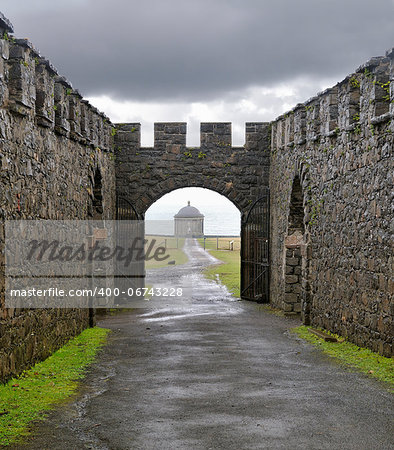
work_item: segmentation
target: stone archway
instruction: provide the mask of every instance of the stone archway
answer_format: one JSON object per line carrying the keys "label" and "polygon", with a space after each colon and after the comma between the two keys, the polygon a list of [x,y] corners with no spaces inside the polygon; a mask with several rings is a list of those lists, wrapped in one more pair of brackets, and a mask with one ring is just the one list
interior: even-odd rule
{"label": "stone archway", "polygon": [[291,193],[287,235],[285,239],[285,301],[288,306],[289,312],[300,313],[302,308],[302,249],[304,242],[305,227],[304,222],[303,194],[299,176],[297,175],[293,180]]}
{"label": "stone archway", "polygon": [[99,168],[96,168],[92,181],[91,194],[91,202],[89,206],[88,213],[90,218],[94,220],[98,220],[98,221],[103,219],[103,206],[102,183],[102,178],[101,173]]}
{"label": "stone archway", "polygon": [[293,180],[291,192],[287,234],[285,238],[285,301],[290,312],[301,313],[302,322],[309,325],[310,305],[311,295],[309,277],[309,256],[308,251],[309,235],[306,222],[305,213],[304,196],[301,179],[297,173]]}
{"label": "stone archway", "polygon": [[[116,172],[117,194],[131,203],[141,217],[144,217],[146,210],[162,196],[176,189],[188,187],[199,187],[209,189],[222,195],[228,199],[238,208],[242,217],[246,217],[252,206],[264,196],[269,184],[270,143],[270,123],[246,123],[245,146],[232,147],[231,130],[231,123],[202,123],[200,130],[200,147],[186,147],[186,123],[155,123],[154,147],[141,147],[140,123],[118,124],[114,138]],[[241,241],[244,262],[255,259],[254,245],[250,245],[245,250]],[[268,298],[267,287],[261,282],[261,292],[254,292],[253,299]]]}
{"label": "stone archway", "polygon": [[247,123],[245,146],[233,147],[231,137],[231,123],[201,123],[201,147],[186,147],[186,123],[155,123],[155,139],[153,147],[141,147],[140,123],[118,124],[114,135],[117,194],[129,200],[140,214],[144,214],[148,207],[162,196],[178,188],[191,187],[202,187],[218,192],[233,202],[242,213],[246,213],[250,207],[260,196],[261,187],[268,186],[269,178],[270,144],[270,127],[268,123]]}
{"label": "stone archway", "polygon": [[[91,230],[93,238],[93,241],[96,237],[95,233],[97,230],[97,228],[103,228],[104,210],[103,206],[102,177],[101,172],[99,167],[96,167],[92,181],[91,193],[91,197],[90,204],[88,210],[89,217],[93,222],[93,226]],[[91,300],[89,300],[90,307],[89,308],[89,326],[91,327],[95,326],[96,322],[96,309],[91,306]],[[94,273],[97,268],[93,262],[92,265],[92,273]]]}

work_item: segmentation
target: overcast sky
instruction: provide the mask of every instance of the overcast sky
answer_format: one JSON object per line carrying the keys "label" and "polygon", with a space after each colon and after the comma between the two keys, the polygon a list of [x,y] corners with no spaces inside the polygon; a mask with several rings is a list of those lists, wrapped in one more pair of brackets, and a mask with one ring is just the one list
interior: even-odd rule
{"label": "overcast sky", "polygon": [[282,113],[342,79],[371,57],[381,55],[394,45],[394,0],[65,0],[1,0],[0,9],[14,24],[16,37],[28,37],[32,42],[84,96],[116,122],[142,122],[142,145],[153,145],[153,121],[188,121],[187,145],[199,146],[199,122],[204,121],[229,121],[233,123],[233,144],[244,144],[244,121],[270,121]]}
{"label": "overcast sky", "polygon": [[380,55],[394,45],[394,0],[109,0],[1,0],[0,9],[14,23],[16,37],[26,37],[88,98],[114,121],[142,122],[144,144],[152,144],[153,121],[188,121],[189,145],[199,145],[199,121],[232,121],[235,144],[244,144],[244,121],[269,121],[288,109],[341,79],[370,57]]}

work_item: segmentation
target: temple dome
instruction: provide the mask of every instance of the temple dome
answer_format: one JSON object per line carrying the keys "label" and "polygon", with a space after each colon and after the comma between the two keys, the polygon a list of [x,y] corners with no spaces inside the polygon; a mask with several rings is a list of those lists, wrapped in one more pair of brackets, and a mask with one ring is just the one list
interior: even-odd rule
{"label": "temple dome", "polygon": [[190,201],[188,201],[188,205],[180,209],[178,213],[173,217],[178,218],[200,218],[204,217],[204,215],[200,213],[200,211],[196,208],[192,206],[190,206]]}

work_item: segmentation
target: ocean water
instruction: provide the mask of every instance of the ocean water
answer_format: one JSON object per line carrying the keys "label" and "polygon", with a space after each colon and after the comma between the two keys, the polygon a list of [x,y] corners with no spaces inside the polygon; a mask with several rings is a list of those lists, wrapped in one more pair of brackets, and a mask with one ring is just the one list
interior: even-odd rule
{"label": "ocean water", "polygon": [[[196,206],[204,216],[204,235],[234,236],[240,236],[240,214],[236,208],[225,205],[206,204],[198,207],[196,203],[192,203],[192,206]],[[183,205],[178,203],[172,205],[168,204],[164,205],[155,205],[149,209],[146,215],[147,224],[146,231],[149,234],[158,234],[159,229],[162,234],[173,234],[173,217]],[[154,221],[160,221],[155,224]]]}

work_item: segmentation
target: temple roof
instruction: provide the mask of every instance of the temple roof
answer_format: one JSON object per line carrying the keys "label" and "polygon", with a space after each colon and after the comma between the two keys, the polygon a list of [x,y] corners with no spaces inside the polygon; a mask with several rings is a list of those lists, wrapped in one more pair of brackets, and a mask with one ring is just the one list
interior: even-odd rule
{"label": "temple roof", "polygon": [[173,217],[176,218],[200,218],[204,217],[204,215],[200,213],[200,211],[196,208],[192,206],[190,206],[190,201],[188,201],[188,205],[180,209],[178,213]]}

